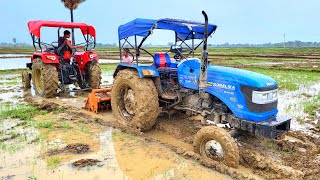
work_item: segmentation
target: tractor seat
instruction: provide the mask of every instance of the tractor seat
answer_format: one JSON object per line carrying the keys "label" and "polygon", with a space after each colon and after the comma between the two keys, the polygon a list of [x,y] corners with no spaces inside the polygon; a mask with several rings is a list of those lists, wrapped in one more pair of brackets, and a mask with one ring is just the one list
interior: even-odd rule
{"label": "tractor seat", "polygon": [[160,67],[169,67],[170,69],[171,62],[170,55],[169,57],[168,53],[156,53],[154,56],[154,64],[157,68]]}

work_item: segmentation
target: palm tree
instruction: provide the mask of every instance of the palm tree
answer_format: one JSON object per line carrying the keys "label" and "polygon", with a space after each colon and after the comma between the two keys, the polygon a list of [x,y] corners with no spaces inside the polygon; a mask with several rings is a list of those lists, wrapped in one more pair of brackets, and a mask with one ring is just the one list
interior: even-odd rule
{"label": "palm tree", "polygon": [[[70,10],[71,18],[71,22],[74,22],[73,14],[73,10],[75,10],[78,6],[80,4],[86,1],[87,0],[61,0],[62,3],[64,3],[65,7],[69,9]],[[74,31],[72,28],[72,42],[73,46],[75,44]]]}

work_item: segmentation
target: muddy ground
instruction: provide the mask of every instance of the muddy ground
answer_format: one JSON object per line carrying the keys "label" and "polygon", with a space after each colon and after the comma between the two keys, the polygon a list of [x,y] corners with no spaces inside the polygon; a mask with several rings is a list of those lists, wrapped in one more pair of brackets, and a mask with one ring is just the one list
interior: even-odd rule
{"label": "muddy ground", "polygon": [[[169,119],[166,114],[160,114],[155,127],[150,131],[143,133],[118,124],[110,110],[96,114],[83,109],[88,92],[64,93],[55,98],[45,99],[35,96],[32,88],[28,90],[21,88],[20,73],[8,73],[0,75],[0,101],[1,105],[0,140],[0,178],[5,179],[69,179],[73,178],[82,179],[219,179],[320,179],[320,121],[319,117],[320,109],[319,103],[320,81],[305,82],[295,90],[286,89],[280,90],[279,109],[281,115],[290,115],[292,119],[292,130],[275,140],[270,140],[253,136],[244,132],[237,132],[236,141],[240,149],[241,162],[238,169],[228,167],[221,163],[204,158],[194,153],[192,144],[194,135],[203,125],[192,117],[187,117],[177,112]],[[104,72],[103,84],[104,88],[112,83],[109,72]],[[310,102],[315,103],[310,105],[304,102]]]}

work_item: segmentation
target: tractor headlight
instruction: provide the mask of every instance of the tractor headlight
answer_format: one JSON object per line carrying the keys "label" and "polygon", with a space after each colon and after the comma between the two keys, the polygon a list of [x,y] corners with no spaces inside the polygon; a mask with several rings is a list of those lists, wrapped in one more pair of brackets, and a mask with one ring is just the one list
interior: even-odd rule
{"label": "tractor headlight", "polygon": [[47,56],[46,55],[47,59],[53,60],[52,61],[56,60],[56,57],[54,56]]}
{"label": "tractor headlight", "polygon": [[278,89],[274,89],[276,90],[266,91],[253,91],[252,96],[252,102],[258,104],[265,104],[270,103],[276,101],[277,101],[278,97]]}
{"label": "tractor headlight", "polygon": [[91,59],[98,57],[97,56],[97,54],[90,54],[89,57]]}

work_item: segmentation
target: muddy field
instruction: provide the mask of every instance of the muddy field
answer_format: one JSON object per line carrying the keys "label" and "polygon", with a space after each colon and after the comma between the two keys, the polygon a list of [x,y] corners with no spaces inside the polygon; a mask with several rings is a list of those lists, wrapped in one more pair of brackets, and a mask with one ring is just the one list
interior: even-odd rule
{"label": "muddy field", "polygon": [[[192,144],[194,135],[203,125],[193,117],[187,117],[177,112],[169,119],[166,114],[160,114],[155,127],[150,131],[142,133],[118,124],[110,111],[103,112],[96,114],[83,109],[88,92],[62,93],[57,98],[45,99],[35,96],[33,90],[23,90],[21,82],[21,70],[0,70],[0,102],[1,106],[0,115],[0,178],[5,179],[69,179],[73,178],[82,179],[244,179],[320,179],[320,74],[318,65],[320,61],[309,57],[316,55],[306,52],[295,57],[270,57],[277,53],[263,54],[271,59],[255,54],[247,53],[247,57],[240,57],[250,62],[240,66],[237,61],[231,58],[218,57],[221,64],[244,68],[270,75],[280,83],[279,114],[292,117],[292,130],[275,140],[270,140],[253,136],[244,132],[236,132],[235,138],[240,150],[240,167],[236,169],[228,167],[218,162],[206,159],[194,153]],[[102,65],[103,75],[102,86],[106,87],[112,84],[112,70],[115,65]],[[299,66],[292,66],[287,63],[274,65],[275,59],[279,62],[298,62]],[[301,65],[309,61],[313,62],[305,67]]]}

